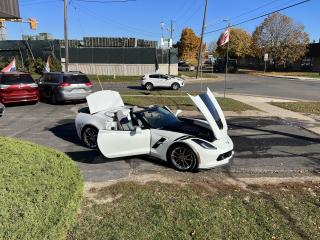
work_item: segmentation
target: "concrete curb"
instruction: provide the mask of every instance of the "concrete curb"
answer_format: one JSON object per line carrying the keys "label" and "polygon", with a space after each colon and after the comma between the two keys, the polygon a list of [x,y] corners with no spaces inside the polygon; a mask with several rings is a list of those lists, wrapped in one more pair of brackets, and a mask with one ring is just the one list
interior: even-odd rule
{"label": "concrete curb", "polygon": [[294,76],[280,75],[263,74],[256,73],[256,75],[261,76],[267,77],[280,78],[280,79],[282,78],[295,80],[308,81],[320,81],[320,78],[303,77],[298,76]]}

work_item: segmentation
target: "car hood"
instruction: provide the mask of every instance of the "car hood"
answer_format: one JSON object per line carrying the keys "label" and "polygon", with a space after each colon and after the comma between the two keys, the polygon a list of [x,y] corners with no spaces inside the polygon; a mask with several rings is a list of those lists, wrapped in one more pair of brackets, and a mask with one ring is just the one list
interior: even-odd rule
{"label": "car hood", "polygon": [[216,138],[216,139],[220,139],[227,135],[227,131],[228,129],[224,114],[221,108],[216,99],[209,88],[208,88],[206,93],[203,93],[196,96],[187,95],[190,97],[194,104],[203,115],[207,121],[214,134]]}
{"label": "car hood", "polygon": [[89,95],[86,99],[87,99],[88,107],[89,105],[90,114],[92,114],[114,108],[123,107],[124,103],[119,93],[115,91],[105,90],[103,90]]}

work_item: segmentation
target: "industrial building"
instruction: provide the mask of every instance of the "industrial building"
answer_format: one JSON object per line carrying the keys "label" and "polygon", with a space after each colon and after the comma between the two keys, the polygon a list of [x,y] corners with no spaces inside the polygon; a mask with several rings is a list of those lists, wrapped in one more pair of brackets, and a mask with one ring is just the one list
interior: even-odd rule
{"label": "industrial building", "polygon": [[[157,70],[163,73],[168,73],[170,64],[170,74],[178,75],[178,54],[177,49],[159,49],[149,42],[145,40],[140,41],[137,39],[127,42],[122,40],[126,38],[119,38],[119,42],[114,38],[114,42],[110,41],[113,38],[102,38],[103,40],[97,42],[90,38],[85,38],[89,40],[84,44],[77,45],[70,44],[69,49],[69,71],[80,71],[87,74],[110,75],[143,75]],[[0,48],[1,56],[5,58],[15,57],[23,62],[28,59],[39,58],[46,60],[48,56],[54,56],[61,61],[62,67],[64,70],[65,52],[64,42],[60,40],[9,40],[7,41],[0,41]],[[172,54],[169,60],[169,52]],[[73,39],[71,42],[76,43]],[[104,40],[109,39],[109,42]]]}

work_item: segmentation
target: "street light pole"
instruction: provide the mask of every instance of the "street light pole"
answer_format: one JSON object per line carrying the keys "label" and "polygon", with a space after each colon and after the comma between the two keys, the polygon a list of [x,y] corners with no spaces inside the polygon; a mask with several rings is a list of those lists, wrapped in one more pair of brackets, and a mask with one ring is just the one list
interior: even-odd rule
{"label": "street light pole", "polygon": [[65,48],[65,72],[68,72],[69,70],[69,52],[68,35],[68,0],[64,0],[64,30]]}

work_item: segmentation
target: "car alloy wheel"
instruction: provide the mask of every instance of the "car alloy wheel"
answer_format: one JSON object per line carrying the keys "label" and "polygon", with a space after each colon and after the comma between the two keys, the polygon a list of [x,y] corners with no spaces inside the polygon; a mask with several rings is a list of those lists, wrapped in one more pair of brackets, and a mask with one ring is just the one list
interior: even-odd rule
{"label": "car alloy wheel", "polygon": [[197,158],[193,150],[189,147],[185,145],[180,145],[176,146],[171,150],[169,154],[170,162],[172,163],[173,167],[179,171],[194,171],[197,166]]}
{"label": "car alloy wheel", "polygon": [[174,90],[178,90],[180,87],[178,83],[174,83],[173,85],[172,83],[172,89]]}
{"label": "car alloy wheel", "polygon": [[87,127],[83,130],[82,137],[83,141],[88,148],[92,149],[96,149],[98,147],[97,143],[98,131],[99,130],[94,127]]}
{"label": "car alloy wheel", "polygon": [[149,83],[148,82],[145,86],[145,88],[149,91],[151,91],[153,88],[153,84]]}

